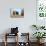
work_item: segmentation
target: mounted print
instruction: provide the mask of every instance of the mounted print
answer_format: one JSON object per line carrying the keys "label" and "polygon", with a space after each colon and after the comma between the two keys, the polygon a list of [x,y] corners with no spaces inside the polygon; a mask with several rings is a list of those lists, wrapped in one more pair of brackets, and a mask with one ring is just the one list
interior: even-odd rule
{"label": "mounted print", "polygon": [[11,18],[24,18],[24,8],[20,9],[22,8],[13,8],[15,9],[10,9],[10,14]]}

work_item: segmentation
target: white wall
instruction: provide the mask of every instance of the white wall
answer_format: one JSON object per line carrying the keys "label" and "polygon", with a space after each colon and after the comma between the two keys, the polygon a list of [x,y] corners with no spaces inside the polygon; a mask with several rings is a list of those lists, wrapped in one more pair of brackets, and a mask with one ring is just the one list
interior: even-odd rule
{"label": "white wall", "polygon": [[[33,32],[31,28],[29,27],[33,24],[36,24],[36,0],[1,0],[0,3],[0,34],[4,33],[6,29],[13,27],[19,26],[17,27],[19,27],[19,31],[22,32],[30,32],[30,36],[32,36],[32,32]],[[24,8],[24,18],[10,18],[10,8]]]}

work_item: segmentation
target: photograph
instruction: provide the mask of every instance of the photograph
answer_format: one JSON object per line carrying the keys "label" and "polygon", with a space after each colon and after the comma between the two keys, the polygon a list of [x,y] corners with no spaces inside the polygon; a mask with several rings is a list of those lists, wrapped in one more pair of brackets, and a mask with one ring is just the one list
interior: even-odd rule
{"label": "photograph", "polygon": [[14,9],[10,9],[10,16],[13,18],[23,18],[24,16],[24,8],[12,8]]}
{"label": "photograph", "polygon": [[0,0],[0,46],[46,46],[46,0]]}

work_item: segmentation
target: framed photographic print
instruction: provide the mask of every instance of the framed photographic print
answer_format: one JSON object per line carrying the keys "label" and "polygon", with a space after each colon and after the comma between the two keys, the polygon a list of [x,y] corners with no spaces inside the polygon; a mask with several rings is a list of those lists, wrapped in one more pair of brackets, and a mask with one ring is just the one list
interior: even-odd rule
{"label": "framed photographic print", "polygon": [[10,16],[13,18],[24,18],[24,8],[14,8],[10,9]]}

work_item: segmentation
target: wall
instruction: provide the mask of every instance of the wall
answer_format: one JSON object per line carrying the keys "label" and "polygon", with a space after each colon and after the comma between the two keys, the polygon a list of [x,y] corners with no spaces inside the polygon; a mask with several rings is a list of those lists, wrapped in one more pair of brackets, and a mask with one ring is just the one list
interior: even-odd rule
{"label": "wall", "polygon": [[[32,37],[32,32],[33,32],[31,28],[29,27],[33,24],[36,24],[36,0],[1,0],[0,3],[0,34],[4,34],[2,33],[6,32],[6,30],[12,27],[14,27],[18,26],[19,28],[19,32],[30,32],[30,36]],[[10,8],[24,8],[24,18],[10,18]],[[7,32],[8,32],[8,31],[7,30]]]}

